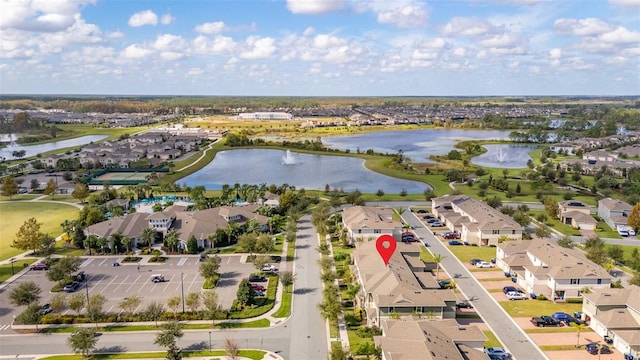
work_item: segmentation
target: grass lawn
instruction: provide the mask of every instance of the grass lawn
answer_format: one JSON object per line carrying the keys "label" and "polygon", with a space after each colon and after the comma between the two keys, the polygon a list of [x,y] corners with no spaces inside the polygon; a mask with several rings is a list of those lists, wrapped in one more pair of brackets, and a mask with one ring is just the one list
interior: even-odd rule
{"label": "grass lawn", "polygon": [[489,339],[483,343],[484,347],[502,347],[503,345],[493,333],[493,332],[489,330],[485,330],[483,331],[484,335]]}
{"label": "grass lawn", "polygon": [[582,304],[558,303],[554,303],[548,300],[525,300],[523,301],[505,301],[500,303],[509,315],[513,317],[532,317],[544,315],[551,315],[555,312],[564,312],[570,314],[581,311],[582,309]]}
{"label": "grass lawn", "polygon": [[[133,353],[111,354],[93,354],[90,359],[97,360],[120,359],[139,359],[162,358],[166,357],[166,352],[149,352],[147,353]],[[182,351],[182,358],[217,356],[222,357],[227,355],[226,350],[218,350],[210,351],[203,350],[199,351]],[[260,360],[264,358],[266,352],[258,350],[239,350],[239,357],[246,358],[253,360]],[[41,359],[52,360],[81,360],[85,358],[80,355],[60,355],[41,358]],[[218,358],[206,359],[210,360],[219,359]]]}
{"label": "grass lawn", "polygon": [[0,203],[0,229],[2,229],[0,234],[0,260],[10,258],[24,251],[10,247],[16,234],[25,221],[31,217],[35,217],[38,222],[42,224],[41,231],[56,237],[63,233],[60,224],[65,220],[76,219],[79,211],[80,210],[73,206],[61,204],[42,202],[12,202]]}
{"label": "grass lawn", "polygon": [[272,316],[275,318],[285,318],[289,316],[291,308],[291,298],[292,300],[291,286],[287,286],[284,290],[280,307]]}
{"label": "grass lawn", "polygon": [[[527,333],[577,333],[577,329],[572,326],[564,326],[562,327],[547,327],[531,329],[525,329],[524,331]],[[589,332],[593,332],[592,328],[586,327],[581,330],[581,334]]]}
{"label": "grass lawn", "polygon": [[[12,276],[13,276],[12,269],[12,264],[2,264],[4,265],[0,265],[0,283],[4,282]],[[30,265],[35,261],[31,260],[21,260],[13,263],[13,271],[16,273],[23,269],[25,263],[28,267]]]}
{"label": "grass lawn", "polygon": [[458,259],[464,263],[468,263],[472,258],[478,258],[488,262],[492,258],[496,258],[496,247],[463,246],[452,246],[448,248]]}

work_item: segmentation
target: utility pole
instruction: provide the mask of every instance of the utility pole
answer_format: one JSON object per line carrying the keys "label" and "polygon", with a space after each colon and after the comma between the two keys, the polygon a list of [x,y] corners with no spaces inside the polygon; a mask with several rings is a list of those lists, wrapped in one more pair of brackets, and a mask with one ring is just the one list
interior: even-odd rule
{"label": "utility pole", "polygon": [[181,284],[182,302],[182,313],[186,312],[185,311],[185,306],[184,289],[184,282],[183,284],[184,273],[181,273]]}

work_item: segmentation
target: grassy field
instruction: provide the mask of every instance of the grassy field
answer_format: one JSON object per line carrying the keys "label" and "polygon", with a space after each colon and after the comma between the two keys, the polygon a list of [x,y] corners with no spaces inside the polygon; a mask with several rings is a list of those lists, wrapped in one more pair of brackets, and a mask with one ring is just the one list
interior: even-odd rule
{"label": "grassy field", "polygon": [[28,267],[30,265],[35,261],[29,260],[21,260],[13,263],[13,272],[12,269],[12,264],[6,264],[0,265],[0,283],[4,282],[16,273],[23,269],[25,263]]}
{"label": "grassy field", "polygon": [[483,331],[484,335],[489,339],[483,343],[484,347],[500,347],[504,346],[502,344],[491,330],[485,330]]}
{"label": "grassy field", "polygon": [[478,258],[488,262],[492,258],[496,258],[496,247],[463,246],[450,246],[449,249],[458,259],[464,263],[468,263],[472,258]]}
{"label": "grassy field", "polygon": [[[149,352],[147,353],[133,353],[111,354],[92,354],[91,359],[95,360],[128,359],[151,359],[166,358],[166,352]],[[215,360],[227,355],[226,350],[218,350],[210,351],[202,350],[200,351],[182,351],[182,357],[186,358],[196,357],[201,358],[205,358],[209,360]],[[239,358],[247,358],[253,360],[260,360],[264,358],[266,352],[258,350],[239,350]],[[85,358],[80,355],[60,355],[56,356],[44,357],[40,359],[53,360],[81,360]],[[209,358],[209,356],[216,356],[213,358]],[[241,342],[237,343],[241,346]]]}
{"label": "grassy field", "polygon": [[1,231],[0,242],[0,260],[10,258],[23,252],[23,250],[12,248],[11,245],[19,229],[28,218],[35,217],[38,222],[42,224],[41,231],[49,234],[55,237],[60,235],[62,231],[60,224],[65,220],[75,219],[79,211],[76,207],[64,204],[60,204],[43,202],[19,202],[14,201],[8,202],[0,203],[0,227]]}
{"label": "grassy field", "polygon": [[522,301],[505,301],[500,303],[510,316],[515,317],[532,317],[544,315],[551,315],[555,312],[564,312],[570,314],[581,311],[582,309],[582,304],[557,303],[547,300],[526,300]]}

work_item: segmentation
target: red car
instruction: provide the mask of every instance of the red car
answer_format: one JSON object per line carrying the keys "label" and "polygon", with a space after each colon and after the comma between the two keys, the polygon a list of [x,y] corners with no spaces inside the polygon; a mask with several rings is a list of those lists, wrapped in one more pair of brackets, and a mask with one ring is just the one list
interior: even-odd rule
{"label": "red car", "polygon": [[445,239],[459,239],[460,237],[461,236],[457,233],[447,233],[443,235],[444,240]]}
{"label": "red car", "polygon": [[49,269],[49,265],[45,263],[37,263],[30,266],[31,271],[32,270],[47,270]]}
{"label": "red car", "polygon": [[260,291],[264,292],[266,289],[263,285],[252,283],[251,282],[251,286],[252,290],[256,291]]}

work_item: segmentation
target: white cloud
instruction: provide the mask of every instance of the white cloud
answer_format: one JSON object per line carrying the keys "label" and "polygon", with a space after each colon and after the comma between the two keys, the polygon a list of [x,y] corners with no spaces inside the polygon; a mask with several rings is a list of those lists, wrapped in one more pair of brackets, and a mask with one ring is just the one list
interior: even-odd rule
{"label": "white cloud", "polygon": [[595,18],[577,19],[560,18],[554,21],[554,31],[558,34],[562,35],[583,36],[592,36],[601,34],[609,31],[612,29],[610,25],[603,21]]}
{"label": "white cloud", "polygon": [[326,49],[337,46],[342,46],[348,43],[344,39],[331,35],[321,34],[314,37],[313,42],[313,47],[319,49]]}
{"label": "white cloud", "polygon": [[448,36],[472,36],[470,37],[486,34],[493,30],[493,26],[485,20],[476,18],[453,17],[442,29],[442,34]]}
{"label": "white cloud", "polygon": [[195,76],[202,75],[204,72],[204,70],[200,68],[196,67],[188,70],[187,74],[190,76]]}
{"label": "white cloud", "polygon": [[79,8],[87,4],[95,4],[95,0],[59,0],[55,1],[37,0],[31,0],[9,1],[5,0],[0,4],[4,14],[0,18],[0,29],[15,29],[36,32],[53,32],[62,31],[66,29],[74,23],[77,15],[79,15]]}
{"label": "white cloud", "polygon": [[120,31],[112,31],[114,32],[109,32],[105,34],[107,38],[113,39],[117,39],[122,38],[124,37],[124,33]]}
{"label": "white cloud", "polygon": [[217,21],[219,22],[209,22],[198,25],[195,27],[195,31],[199,33],[210,35],[217,34],[221,32],[225,29],[225,23],[221,21]]}
{"label": "white cloud", "polygon": [[563,54],[561,49],[557,48],[555,48],[549,51],[549,57],[552,59],[557,59],[561,58]]}
{"label": "white cloud", "polygon": [[263,37],[251,36],[245,41],[245,45],[249,48],[246,50],[241,52],[240,57],[244,59],[263,59],[267,58],[271,56],[276,52],[275,41],[272,37]]}
{"label": "white cloud", "polygon": [[130,17],[128,22],[129,26],[134,27],[138,27],[147,25],[151,25],[155,26],[158,22],[158,17],[153,11],[149,10],[145,10],[134,14]]}
{"label": "white cloud", "polygon": [[426,24],[428,17],[426,10],[422,7],[418,5],[408,5],[379,13],[378,14],[378,22],[386,24],[394,24],[399,28],[410,28],[421,27]]}
{"label": "white cloud", "polygon": [[160,23],[163,25],[168,25],[174,22],[175,21],[175,17],[170,14],[164,14],[160,19]]}
{"label": "white cloud", "polygon": [[312,27],[307,27],[304,31],[302,35],[305,36],[309,36],[313,34],[314,32],[315,34],[315,29]]}
{"label": "white cloud", "polygon": [[617,6],[628,7],[640,7],[640,0],[609,0],[609,3]]}
{"label": "white cloud", "polygon": [[135,44],[132,44],[125,49],[123,53],[124,57],[131,59],[140,59],[145,57],[151,54],[152,50],[146,49]]}
{"label": "white cloud", "polygon": [[609,43],[633,43],[640,42],[640,32],[634,31],[630,31],[623,27],[619,26],[613,31],[602,34],[598,37],[601,41]]}
{"label": "white cloud", "polygon": [[170,34],[162,34],[164,35],[159,35],[153,45],[154,49],[161,51],[172,51],[183,50],[186,45],[186,41],[182,37]]}
{"label": "white cloud", "polygon": [[200,35],[193,40],[192,45],[194,51],[199,54],[216,54],[231,53],[235,49],[237,45],[232,38],[218,35],[213,38],[212,39],[202,35]]}
{"label": "white cloud", "polygon": [[297,14],[321,14],[339,11],[345,6],[345,0],[287,0],[287,7],[292,13]]}

